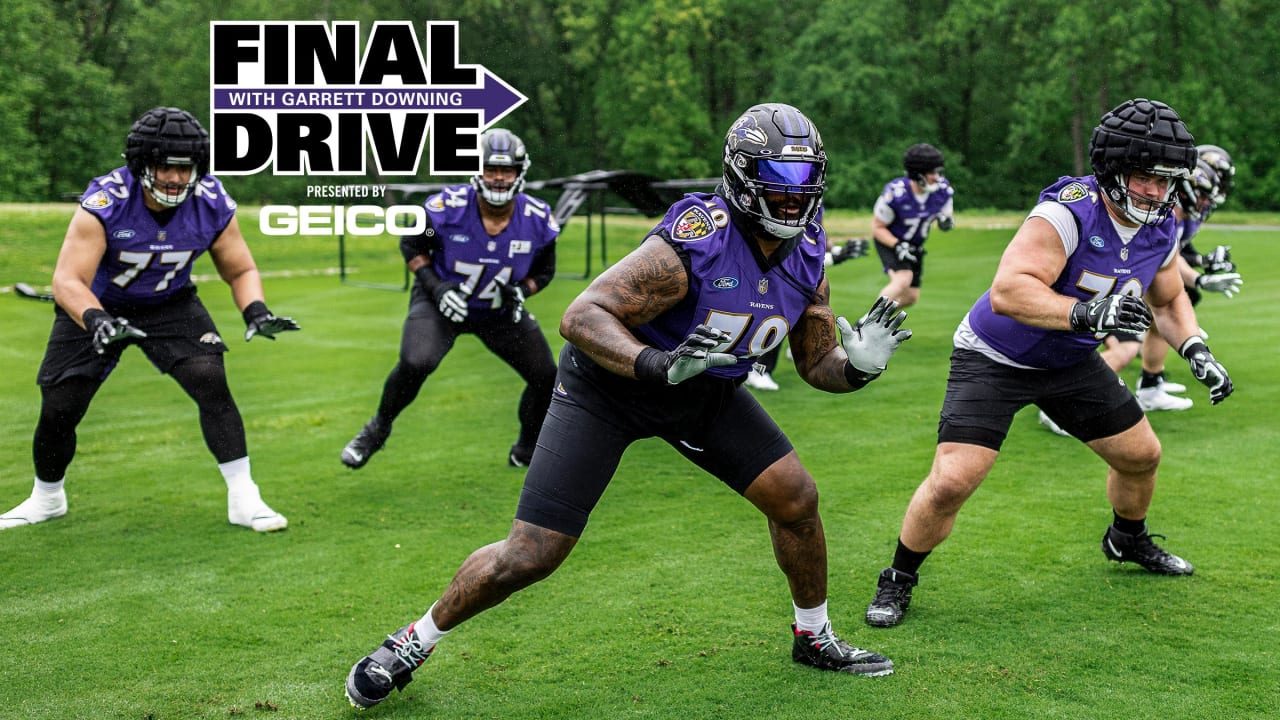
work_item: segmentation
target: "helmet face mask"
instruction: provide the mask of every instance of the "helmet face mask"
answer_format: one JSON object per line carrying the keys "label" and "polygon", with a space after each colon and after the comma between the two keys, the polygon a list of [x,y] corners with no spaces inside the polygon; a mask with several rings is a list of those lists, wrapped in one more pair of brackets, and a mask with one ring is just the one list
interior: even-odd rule
{"label": "helmet face mask", "polygon": [[778,103],[755,105],[737,119],[726,135],[723,163],[723,184],[725,197],[732,208],[752,218],[770,235],[782,239],[797,236],[817,216],[825,189],[826,157],[818,131],[806,117],[792,106]]}
{"label": "helmet face mask", "polygon": [[[125,157],[129,169],[156,202],[165,207],[176,207],[186,200],[207,171],[209,160],[209,135],[195,117],[176,107],[157,107],[146,112],[134,123],[127,137]],[[170,170],[176,167],[187,167],[191,170],[183,182],[177,182]],[[157,171],[164,174],[166,178],[157,178]]]}
{"label": "helmet face mask", "polygon": [[[909,147],[903,156],[903,166],[907,173],[908,178],[915,183],[926,195],[937,191],[941,186],[940,180],[943,174],[944,156],[936,147],[926,143],[921,143]],[[934,182],[927,182],[927,175],[935,175]]]}
{"label": "helmet face mask", "polygon": [[1188,177],[1181,181],[1177,198],[1180,206],[1189,217],[1197,221],[1206,221],[1218,204],[1216,198],[1221,195],[1219,176],[1213,167],[1201,158]]}
{"label": "helmet face mask", "polygon": [[[531,164],[524,143],[513,133],[504,129],[491,129],[481,135],[481,147],[482,172],[472,177],[471,182],[486,202],[494,206],[502,206],[510,202],[523,187],[527,170]],[[514,170],[514,179],[508,180],[509,172],[495,171],[499,168],[510,168]]]}
{"label": "helmet face mask", "polygon": [[1219,146],[1206,144],[1197,146],[1197,151],[1200,159],[1207,163],[1216,173],[1218,178],[1218,187],[1213,198],[1212,210],[1223,204],[1234,189],[1234,178],[1236,170],[1229,154]]}
{"label": "helmet face mask", "polygon": [[[1123,218],[1140,225],[1154,225],[1165,221],[1176,200],[1174,193],[1195,165],[1197,157],[1193,138],[1175,111],[1165,103],[1140,98],[1124,102],[1104,115],[1092,135],[1090,145],[1090,160],[1094,174],[1110,208]],[[1159,196],[1146,192],[1135,192],[1132,187],[1135,175],[1170,179]]]}

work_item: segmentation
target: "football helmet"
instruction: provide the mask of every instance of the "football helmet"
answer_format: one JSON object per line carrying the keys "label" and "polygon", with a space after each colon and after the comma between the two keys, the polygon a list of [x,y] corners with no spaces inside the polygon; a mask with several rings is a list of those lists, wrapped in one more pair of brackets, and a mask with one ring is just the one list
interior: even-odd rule
{"label": "football helmet", "polygon": [[[183,202],[209,169],[209,135],[193,115],[176,107],[158,107],[147,111],[133,125],[127,137],[124,156],[130,171],[158,203],[167,207],[175,207]],[[155,167],[164,166],[191,166],[191,173],[186,183],[170,183],[156,180]]]}
{"label": "football helmet", "polygon": [[1231,156],[1221,147],[1214,145],[1203,144],[1196,147],[1201,160],[1205,161],[1216,171],[1219,180],[1218,189],[1213,199],[1213,209],[1222,204],[1234,189],[1234,178],[1236,169],[1232,162]]}
{"label": "football helmet", "polygon": [[[1090,143],[1090,158],[1092,169],[1107,201],[1118,213],[1136,223],[1147,225],[1159,224],[1166,218],[1175,201],[1174,195],[1180,186],[1180,180],[1188,177],[1197,160],[1194,138],[1176,112],[1165,103],[1141,98],[1126,101],[1104,115],[1093,132]],[[1133,172],[1142,172],[1171,179],[1163,197],[1154,199],[1130,192],[1127,179]]]}
{"label": "football helmet", "polygon": [[942,152],[932,145],[925,143],[919,143],[908,148],[903,157],[903,165],[909,179],[914,181],[927,195],[936,191],[941,187],[940,182],[926,183],[925,178],[926,174],[935,173],[941,176],[943,171],[944,159]]}
{"label": "football helmet", "polygon": [[1188,177],[1182,180],[1177,196],[1178,203],[1186,214],[1192,219],[1198,221],[1206,221],[1215,207],[1214,199],[1219,193],[1219,176],[1212,166],[1203,159],[1199,159]]}
{"label": "football helmet", "polygon": [[723,191],[730,208],[751,218],[770,234],[783,239],[796,236],[817,216],[825,189],[827,158],[818,130],[796,107],[780,103],[754,105],[736,119],[726,134],[723,161]]}
{"label": "football helmet", "polygon": [[[482,134],[480,139],[482,167],[482,172],[472,177],[472,184],[487,202],[495,206],[501,206],[511,201],[524,185],[526,172],[531,164],[524,143],[513,133],[504,129],[490,129]],[[516,167],[516,175],[513,181],[486,182],[483,176],[483,167]]]}

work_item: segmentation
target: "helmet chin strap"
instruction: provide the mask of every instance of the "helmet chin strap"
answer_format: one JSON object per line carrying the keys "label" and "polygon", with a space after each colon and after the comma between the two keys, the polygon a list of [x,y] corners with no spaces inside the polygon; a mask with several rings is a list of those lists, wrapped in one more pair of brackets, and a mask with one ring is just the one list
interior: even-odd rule
{"label": "helmet chin strap", "polygon": [[187,199],[195,182],[186,183],[176,195],[171,196],[158,190],[156,187],[154,171],[149,168],[147,168],[142,179],[142,184],[159,204],[169,208],[176,207]]}
{"label": "helmet chin strap", "polygon": [[765,230],[776,237],[783,239],[788,239],[794,237],[803,231],[805,227],[785,225],[771,220],[761,218],[761,223]]}

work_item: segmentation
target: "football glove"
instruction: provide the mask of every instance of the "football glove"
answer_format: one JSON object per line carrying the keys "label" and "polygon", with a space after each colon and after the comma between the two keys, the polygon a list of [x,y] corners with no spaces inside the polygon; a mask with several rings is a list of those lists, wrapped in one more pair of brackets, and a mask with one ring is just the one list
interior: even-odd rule
{"label": "football glove", "polygon": [[836,323],[841,335],[841,344],[847,355],[849,365],[861,375],[864,382],[876,377],[885,370],[888,360],[903,342],[911,337],[912,331],[908,329],[900,329],[907,316],[906,312],[898,312],[898,303],[882,296],[877,299],[868,313],[852,327],[846,317],[838,317]]}
{"label": "football glove", "polygon": [[1152,322],[1152,315],[1148,307],[1141,299],[1126,295],[1109,295],[1086,302],[1076,302],[1071,309],[1070,320],[1072,329],[1081,332],[1109,333],[1118,332],[1137,334],[1146,331]]}
{"label": "football glove", "polygon": [[513,324],[518,324],[522,319],[525,313],[524,307],[525,297],[521,283],[509,283],[501,276],[495,278],[502,300],[501,308],[504,313],[508,313]]}
{"label": "football glove", "polygon": [[1206,274],[1212,274],[1231,273],[1236,271],[1236,267],[1230,256],[1230,246],[1225,246],[1219,245],[1212,252],[1206,255],[1202,256],[1202,266],[1205,268]]}
{"label": "football glove", "polygon": [[88,331],[92,334],[92,345],[97,354],[104,354],[109,345],[147,337],[146,333],[130,324],[128,320],[122,317],[113,317],[102,309],[92,308],[83,313],[82,318]]}
{"label": "football glove", "polygon": [[919,259],[919,250],[913,245],[906,241],[899,241],[894,245],[893,249],[897,259],[901,262],[917,263]]}
{"label": "football glove", "polygon": [[954,227],[954,218],[951,216],[937,216],[937,223],[939,230],[946,232],[950,230]]}
{"label": "football glove", "polygon": [[1233,392],[1233,385],[1225,368],[1214,357],[1200,336],[1192,336],[1186,340],[1178,350],[1179,354],[1188,361],[1193,375],[1197,380],[1209,388],[1211,403],[1218,404]]}
{"label": "football glove", "polygon": [[274,341],[275,335],[281,332],[300,330],[300,326],[290,317],[277,317],[272,314],[263,301],[254,301],[247,306],[242,313],[246,326],[245,339],[247,343],[253,336],[261,336]]}
{"label": "football glove", "polygon": [[1195,282],[1195,287],[1204,290],[1223,293],[1230,299],[1238,292],[1243,282],[1239,274],[1233,272],[1211,273],[1207,272],[1196,277]]}
{"label": "football glove", "polygon": [[471,288],[467,285],[454,282],[442,282],[433,289],[433,298],[439,310],[444,317],[455,323],[462,323],[466,318],[468,313],[467,298],[471,293]]}
{"label": "football glove", "polygon": [[730,340],[729,334],[701,323],[683,342],[672,351],[666,352],[648,346],[636,357],[634,371],[637,379],[654,382],[662,382],[667,385],[676,385],[711,368],[736,364],[738,357],[729,353],[711,352],[714,347]]}
{"label": "football glove", "polygon": [[835,246],[825,254],[824,266],[832,266],[850,260],[859,258],[868,254],[870,247],[870,241],[865,238],[855,238],[847,241],[842,245]]}

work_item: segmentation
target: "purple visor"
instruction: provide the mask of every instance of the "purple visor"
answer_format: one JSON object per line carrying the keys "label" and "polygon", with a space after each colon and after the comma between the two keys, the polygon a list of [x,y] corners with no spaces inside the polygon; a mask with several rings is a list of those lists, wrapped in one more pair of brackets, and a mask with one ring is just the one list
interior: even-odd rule
{"label": "purple visor", "polygon": [[793,191],[802,191],[823,184],[824,170],[822,163],[807,161],[791,161],[757,160],[757,166],[758,178],[760,182],[770,185],[783,186],[796,186]]}

